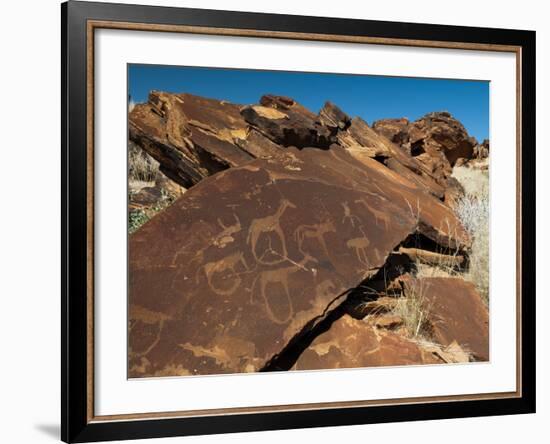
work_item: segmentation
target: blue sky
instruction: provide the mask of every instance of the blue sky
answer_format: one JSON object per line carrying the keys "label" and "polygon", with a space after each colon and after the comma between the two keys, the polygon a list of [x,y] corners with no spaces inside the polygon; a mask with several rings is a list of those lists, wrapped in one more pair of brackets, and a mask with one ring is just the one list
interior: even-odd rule
{"label": "blue sky", "polygon": [[404,117],[414,120],[431,111],[448,111],[463,123],[469,133],[480,141],[489,137],[489,82],[482,81],[414,78],[358,75],[208,68],[131,64],[128,68],[129,95],[134,103],[145,102],[150,89],[176,93],[185,92],[241,104],[257,103],[263,94],[273,94],[289,96],[317,113],[326,100],[330,100],[351,116],[360,116],[370,124],[375,120],[383,118]]}

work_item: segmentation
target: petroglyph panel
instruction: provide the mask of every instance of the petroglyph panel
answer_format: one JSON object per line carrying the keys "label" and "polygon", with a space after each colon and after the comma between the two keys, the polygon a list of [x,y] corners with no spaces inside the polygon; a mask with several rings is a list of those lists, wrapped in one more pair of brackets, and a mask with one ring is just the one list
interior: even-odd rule
{"label": "petroglyph panel", "polygon": [[467,246],[470,241],[450,209],[408,179],[393,180],[394,172],[370,158],[359,162],[342,148],[326,150],[286,147],[278,160],[258,159],[207,177],[129,237],[129,298],[130,308],[129,345],[129,377],[234,373],[258,371],[315,317],[322,314],[340,294],[359,285],[369,273],[383,266],[388,256],[408,235],[420,229],[431,239],[453,245]]}

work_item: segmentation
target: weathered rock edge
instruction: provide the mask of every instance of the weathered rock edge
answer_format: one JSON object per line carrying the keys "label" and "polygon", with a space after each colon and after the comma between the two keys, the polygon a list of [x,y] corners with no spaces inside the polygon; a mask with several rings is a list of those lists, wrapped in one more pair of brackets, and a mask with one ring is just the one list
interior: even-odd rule
{"label": "weathered rock edge", "polygon": [[[296,337],[302,342],[309,331],[316,335],[325,316],[335,316],[342,302],[358,298],[366,300],[379,272],[389,259],[407,256],[393,252],[404,240],[420,234],[439,249],[457,249],[465,254],[469,246],[469,237],[450,209],[434,197],[373,159],[359,161],[345,150],[297,149],[289,146],[278,161],[258,159],[211,176],[189,190],[170,207],[149,221],[130,237],[130,377],[190,374],[230,373],[261,370]],[[336,296],[344,293],[346,298],[333,302]]]}
{"label": "weathered rock edge", "polygon": [[[467,261],[470,239],[448,206],[441,202],[446,197],[448,150],[438,149],[433,122],[440,117],[431,115],[424,143],[433,163],[402,145],[396,145],[357,117],[352,119],[330,102],[316,115],[288,97],[262,96],[260,105],[242,106],[185,94],[151,93],[147,104],[136,105],[130,115],[130,138],[160,162],[162,172],[179,184],[192,189],[130,237],[130,377],[225,373],[290,369],[310,343],[344,315],[362,318],[361,308],[385,295],[388,278],[404,272],[417,256],[431,261],[453,252],[462,259],[454,265],[461,266]],[[447,127],[461,129],[445,115]],[[422,249],[410,242],[422,238]]]}

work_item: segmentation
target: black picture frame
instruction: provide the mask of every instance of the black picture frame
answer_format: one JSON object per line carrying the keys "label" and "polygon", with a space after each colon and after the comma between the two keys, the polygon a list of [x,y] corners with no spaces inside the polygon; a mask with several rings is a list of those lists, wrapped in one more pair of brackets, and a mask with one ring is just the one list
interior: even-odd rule
{"label": "black picture frame", "polygon": [[[66,442],[83,442],[314,427],[530,413],[535,412],[535,81],[535,32],[528,31],[390,22],[160,7],[69,1],[61,5],[62,39],[62,97],[62,176],[62,312],[61,439]],[[521,392],[520,396],[487,399],[329,408],[308,410],[238,413],[226,415],[99,421],[90,416],[89,377],[93,370],[88,359],[90,337],[93,333],[93,321],[87,300],[89,285],[88,201],[89,193],[87,148],[89,140],[87,94],[87,25],[90,20],[251,30],[341,36],[347,36],[492,45],[511,45],[520,48],[521,62],[519,74],[521,78],[521,146],[521,284],[521,344]]]}

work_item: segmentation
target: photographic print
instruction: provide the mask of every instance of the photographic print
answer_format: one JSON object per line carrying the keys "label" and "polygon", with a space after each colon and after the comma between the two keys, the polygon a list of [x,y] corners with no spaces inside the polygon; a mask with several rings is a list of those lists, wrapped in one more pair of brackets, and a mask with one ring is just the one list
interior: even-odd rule
{"label": "photographic print", "polygon": [[347,369],[389,366],[465,364],[489,361],[489,162],[489,81],[129,64],[128,73],[128,378],[230,374],[256,372]]}
{"label": "photographic print", "polygon": [[536,411],[535,184],[535,87],[536,37],[534,31],[383,21],[72,1],[62,4],[62,115],[61,436],[65,442],[87,442],[532,413]]}

